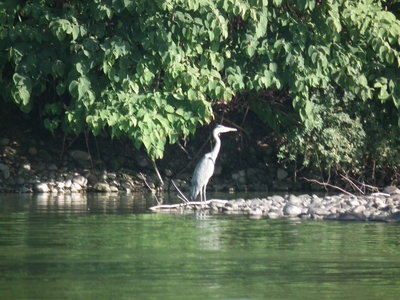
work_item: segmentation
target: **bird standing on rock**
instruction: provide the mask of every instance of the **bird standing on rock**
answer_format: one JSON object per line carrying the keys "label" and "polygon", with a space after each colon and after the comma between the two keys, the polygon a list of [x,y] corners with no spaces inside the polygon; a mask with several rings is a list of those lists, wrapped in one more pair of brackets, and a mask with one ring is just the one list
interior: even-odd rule
{"label": "bird standing on rock", "polygon": [[217,158],[220,150],[221,145],[221,141],[219,135],[222,133],[238,131],[236,128],[227,127],[222,125],[217,125],[213,131],[213,135],[215,142],[214,149],[210,152],[205,154],[201,160],[200,160],[195,169],[192,178],[192,182],[190,198],[193,202],[197,197],[199,193],[201,201],[206,201],[206,188],[209,181],[214,172],[215,164]]}

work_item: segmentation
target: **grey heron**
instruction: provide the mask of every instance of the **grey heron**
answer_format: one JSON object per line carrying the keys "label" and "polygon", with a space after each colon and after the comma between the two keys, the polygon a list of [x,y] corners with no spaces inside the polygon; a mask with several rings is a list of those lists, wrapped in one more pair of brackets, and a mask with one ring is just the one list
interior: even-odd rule
{"label": "grey heron", "polygon": [[215,141],[215,145],[211,152],[205,154],[201,160],[200,160],[195,169],[192,178],[192,182],[190,198],[193,202],[197,197],[200,193],[200,201],[206,201],[206,188],[209,181],[214,172],[215,163],[219,153],[221,145],[221,141],[219,135],[222,133],[237,131],[237,129],[221,125],[217,125],[213,131],[213,137]]}

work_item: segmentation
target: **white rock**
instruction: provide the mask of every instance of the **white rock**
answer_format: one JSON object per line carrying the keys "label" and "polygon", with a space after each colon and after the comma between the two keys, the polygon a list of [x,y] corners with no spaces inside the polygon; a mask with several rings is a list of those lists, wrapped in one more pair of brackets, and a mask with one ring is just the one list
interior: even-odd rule
{"label": "white rock", "polygon": [[277,219],[281,217],[281,216],[278,212],[274,211],[270,211],[269,213],[268,211],[267,217],[270,219]]}
{"label": "white rock", "polygon": [[65,186],[65,188],[69,188],[68,189],[72,186],[72,180],[69,179],[64,182]]}
{"label": "white rock", "polygon": [[27,171],[30,171],[31,169],[31,165],[28,163],[23,163],[21,166],[21,168]]}
{"label": "white rock", "polygon": [[88,181],[85,177],[81,175],[76,175],[78,176],[74,176],[74,179],[73,177],[72,182],[81,186],[82,187],[86,187]]}
{"label": "white rock", "polygon": [[114,193],[115,192],[119,192],[119,190],[117,186],[112,185],[111,187],[110,185],[110,191]]}
{"label": "white rock", "polygon": [[285,215],[290,216],[297,216],[301,214],[302,213],[302,209],[299,207],[294,205],[288,204],[284,207],[283,211]]}
{"label": "white rock", "polygon": [[49,186],[45,183],[38,183],[34,184],[33,188],[35,192],[43,193],[47,193],[51,191],[50,190]]}
{"label": "white rock", "polygon": [[76,192],[80,192],[82,190],[82,186],[77,183],[73,182],[71,186],[71,192],[76,193]]}
{"label": "white rock", "polygon": [[366,209],[364,205],[360,205],[358,206],[353,209],[353,213],[355,213],[359,214],[363,213]]}
{"label": "white rock", "polygon": [[350,199],[352,200],[348,200],[350,201],[348,202],[351,206],[356,207],[360,205],[360,202],[356,199]]}
{"label": "white rock", "polygon": [[97,183],[93,186],[93,188],[94,190],[100,192],[111,192],[111,189],[108,183],[103,182],[99,182]]}
{"label": "white rock", "polygon": [[302,205],[303,201],[301,198],[291,194],[289,197],[289,203],[293,205]]}

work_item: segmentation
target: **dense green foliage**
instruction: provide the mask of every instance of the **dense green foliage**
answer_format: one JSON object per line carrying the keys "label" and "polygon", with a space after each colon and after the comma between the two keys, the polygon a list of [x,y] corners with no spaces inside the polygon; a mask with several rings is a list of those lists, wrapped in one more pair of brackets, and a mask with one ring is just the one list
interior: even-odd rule
{"label": "dense green foliage", "polygon": [[[287,131],[296,136],[282,149],[282,155],[291,158],[303,155],[307,165],[315,154],[326,168],[361,159],[359,154],[368,148],[366,124],[375,124],[375,132],[389,129],[391,136],[398,133],[400,98],[400,26],[398,1],[290,0],[226,0],[222,1],[196,0],[181,1],[107,0],[81,1],[39,0],[35,1],[4,1],[0,5],[0,60],[2,101],[13,101],[26,113],[36,108],[43,117],[45,126],[53,131],[60,127],[69,132],[92,131],[95,135],[107,129],[116,137],[129,136],[138,148],[143,145],[152,158],[162,158],[166,143],[175,143],[179,137],[194,133],[197,127],[213,119],[212,104],[229,101],[240,94],[260,95],[266,90],[285,90],[290,97],[294,112],[283,116],[267,99],[251,107],[276,130],[290,123],[298,127]],[[387,157],[392,157],[399,144],[381,138],[381,146],[387,150]],[[352,97],[338,101],[336,96],[346,93]],[[372,113],[376,116],[376,122],[367,122]],[[321,98],[314,95],[326,95]]]}

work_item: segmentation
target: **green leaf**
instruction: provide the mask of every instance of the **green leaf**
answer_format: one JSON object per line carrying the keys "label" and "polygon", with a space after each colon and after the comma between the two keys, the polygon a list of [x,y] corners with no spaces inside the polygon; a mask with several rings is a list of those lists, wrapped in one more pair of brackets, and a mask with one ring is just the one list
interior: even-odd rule
{"label": "green leaf", "polygon": [[72,30],[72,40],[74,40],[74,41],[79,37],[80,29],[78,25],[73,25]]}
{"label": "green leaf", "polygon": [[61,60],[57,59],[58,60],[55,60],[52,66],[52,72],[55,77],[62,77],[64,75],[65,71],[65,66],[63,62]]}

